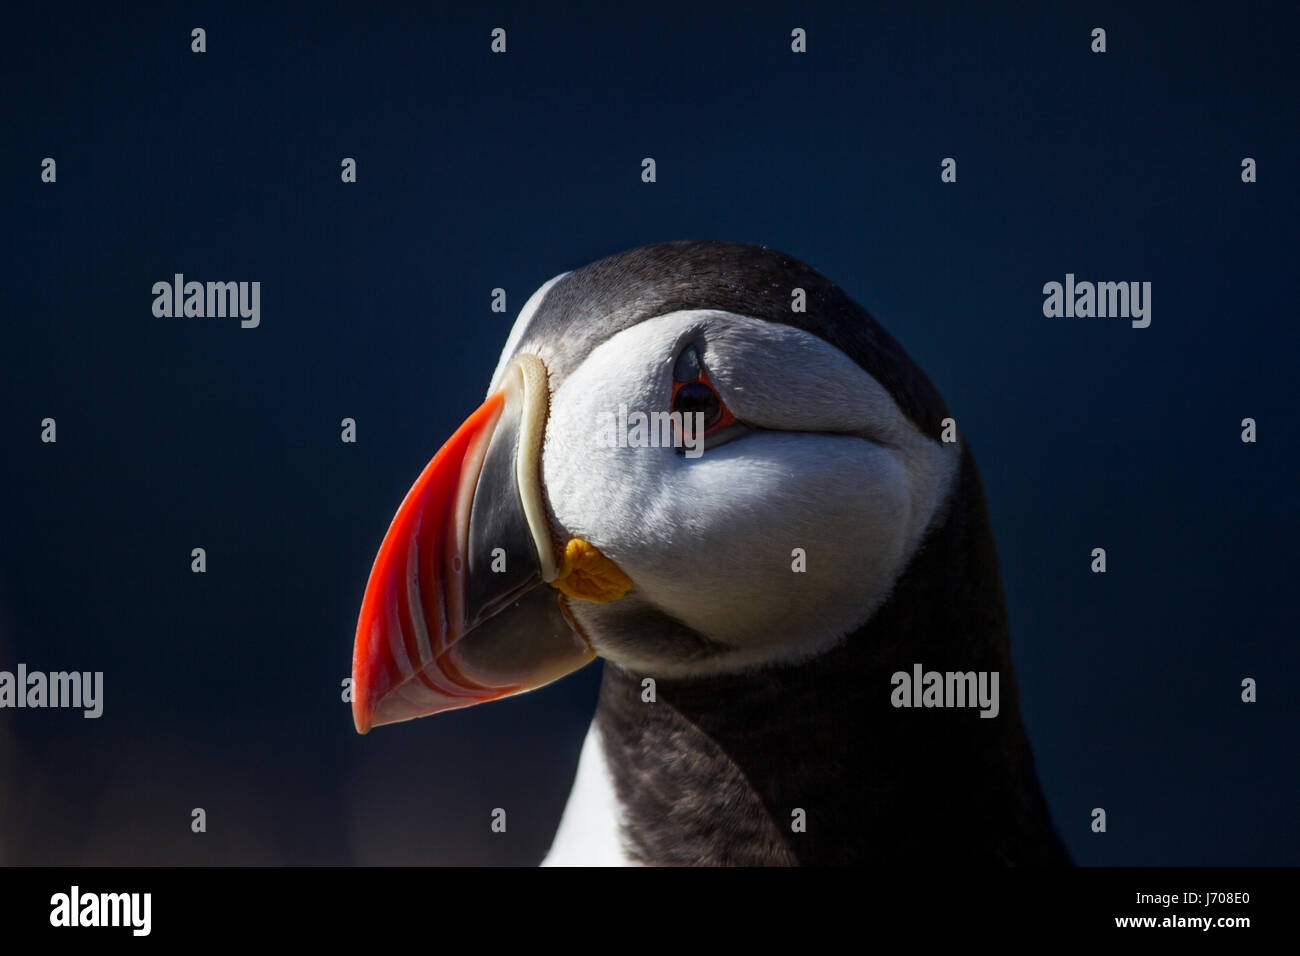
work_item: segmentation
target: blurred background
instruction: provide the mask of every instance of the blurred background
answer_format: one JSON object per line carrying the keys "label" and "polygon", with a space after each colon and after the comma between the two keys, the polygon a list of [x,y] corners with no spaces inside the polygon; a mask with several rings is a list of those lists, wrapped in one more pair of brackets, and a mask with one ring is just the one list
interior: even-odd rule
{"label": "blurred background", "polygon": [[[1296,79],[1293,5],[1053,4],[1051,10],[931,4],[689,4],[454,7],[349,3],[303,13],[202,2],[168,10],[124,4],[9,10],[0,44],[0,211],[4,288],[0,334],[0,669],[104,671],[104,712],[0,710],[0,862],[26,864],[535,864],[551,844],[594,702],[600,666],[519,698],[356,736],[342,691],[360,599],[377,546],[400,499],[437,447],[481,400],[512,322],[530,292],[556,274],[637,245],[674,238],[718,238],[773,245],[840,283],[893,333],[936,383],[977,455],[1002,560],[1023,709],[1054,818],[1080,864],[1293,864],[1297,862],[1295,544],[1300,528],[1295,386]],[[1152,326],[1134,330],[1125,319],[1045,319],[1042,285],[1077,279],[1152,281]],[[180,272],[193,280],[260,280],[262,321],[153,317],[151,286]],[[491,808],[508,808],[508,834],[490,833]],[[1092,548],[1107,548],[1108,574],[1089,573]],[[1108,833],[1090,833],[1092,807],[1108,810]],[[958,160],[957,184],[939,182],[942,158]],[[790,52],[792,28],[807,29],[808,54]],[[1242,157],[1258,160],[1258,183],[1241,183]],[[357,183],[340,183],[341,158],[357,159]],[[191,548],[207,549],[207,573],[190,573]],[[1240,702],[1242,678],[1258,680],[1258,703]],[[357,444],[340,442],[341,418],[357,420]],[[1240,442],[1242,418],[1257,419],[1258,443]],[[44,417],[57,419],[57,445],[39,441]],[[1106,28],[1108,52],[1090,53],[1092,28]],[[508,30],[505,56],[488,50],[496,26]],[[45,156],[57,159],[57,184],[39,181]],[[193,807],[207,810],[207,834],[190,832]],[[207,53],[191,53],[191,28],[206,29]],[[490,311],[493,288],[507,290],[508,314]],[[657,160],[657,183],[640,181],[645,156]]]}

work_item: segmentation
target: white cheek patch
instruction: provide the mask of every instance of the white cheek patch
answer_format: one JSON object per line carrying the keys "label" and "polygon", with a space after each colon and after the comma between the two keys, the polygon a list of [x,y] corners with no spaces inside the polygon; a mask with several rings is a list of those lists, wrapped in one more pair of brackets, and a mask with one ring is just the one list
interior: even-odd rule
{"label": "white cheek patch", "polygon": [[[716,671],[818,653],[868,619],[887,597],[949,495],[958,465],[959,445],[939,443],[917,430],[876,380],[824,340],[792,327],[713,310],[691,310],[657,317],[620,332],[594,350],[553,395],[543,455],[543,474],[550,506],[564,532],[590,540],[632,577],[637,595],[710,639],[733,649],[703,665]],[[691,459],[664,447],[610,447],[599,436],[599,423],[622,403],[630,410],[665,411],[669,404],[672,362],[685,341],[695,342],[721,396],[734,413],[757,430]],[[593,608],[580,617],[599,651],[601,614]],[[616,661],[672,672],[672,662],[632,660],[623,648]],[[698,661],[683,672],[702,673]]]}

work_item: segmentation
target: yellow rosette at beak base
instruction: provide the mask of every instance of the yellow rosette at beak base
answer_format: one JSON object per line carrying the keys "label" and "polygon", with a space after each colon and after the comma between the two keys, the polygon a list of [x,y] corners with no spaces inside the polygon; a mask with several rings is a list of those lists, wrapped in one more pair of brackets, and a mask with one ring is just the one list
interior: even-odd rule
{"label": "yellow rosette at beak base", "polygon": [[580,538],[572,538],[564,546],[557,577],[550,584],[570,597],[603,604],[622,598],[634,583],[618,566],[595,546]]}

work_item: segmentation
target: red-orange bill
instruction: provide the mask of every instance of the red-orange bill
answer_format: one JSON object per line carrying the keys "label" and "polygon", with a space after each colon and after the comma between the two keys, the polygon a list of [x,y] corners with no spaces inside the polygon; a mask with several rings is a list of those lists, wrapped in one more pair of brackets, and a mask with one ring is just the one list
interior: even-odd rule
{"label": "red-orange bill", "polygon": [[561,595],[543,582],[535,542],[523,513],[516,460],[526,395],[516,382],[493,394],[471,415],[429,462],[402,502],[378,551],[362,601],[353,653],[353,716],[357,730],[468,706],[539,687],[589,662],[595,656],[586,642],[569,627],[559,603]]}

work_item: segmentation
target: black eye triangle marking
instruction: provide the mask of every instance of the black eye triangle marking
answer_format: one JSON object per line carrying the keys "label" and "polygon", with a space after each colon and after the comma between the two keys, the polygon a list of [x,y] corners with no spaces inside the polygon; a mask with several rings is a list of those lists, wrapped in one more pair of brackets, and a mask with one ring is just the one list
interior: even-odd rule
{"label": "black eye triangle marking", "polygon": [[674,366],[674,380],[678,383],[694,382],[701,377],[701,366],[698,352],[695,346],[691,344],[686,346],[677,357]]}

